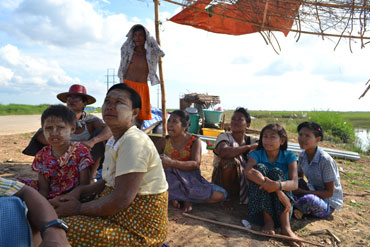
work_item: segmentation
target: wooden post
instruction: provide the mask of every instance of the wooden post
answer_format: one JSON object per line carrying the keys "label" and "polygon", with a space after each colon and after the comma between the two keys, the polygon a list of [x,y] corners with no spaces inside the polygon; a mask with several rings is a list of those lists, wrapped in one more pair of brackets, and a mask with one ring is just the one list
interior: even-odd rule
{"label": "wooden post", "polygon": [[[158,62],[159,73],[161,89],[162,107],[162,122],[163,136],[166,136],[167,130],[166,111],[166,98],[164,81],[163,76],[162,59],[163,58],[159,57]],[[153,0],[155,8],[155,25],[156,39],[159,45],[161,45],[160,41],[159,28],[159,14],[158,12],[159,0]]]}

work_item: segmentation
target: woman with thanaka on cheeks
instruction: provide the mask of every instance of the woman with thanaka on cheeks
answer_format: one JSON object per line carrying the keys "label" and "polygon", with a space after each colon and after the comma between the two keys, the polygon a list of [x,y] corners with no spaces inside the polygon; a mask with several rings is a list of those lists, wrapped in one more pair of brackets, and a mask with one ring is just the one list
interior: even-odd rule
{"label": "woman with thanaka on cheeks", "polygon": [[20,179],[20,180],[36,189],[46,198],[51,199],[71,191],[71,190],[80,185],[85,185],[90,183],[90,169],[85,169],[94,164],[94,163],[89,151],[85,146],[78,142],[71,142],[70,138],[75,129],[76,118],[74,113],[64,105],[52,105],[44,111],[41,117],[41,122],[44,135],[49,145],[40,150],[36,155],[32,165],[32,170],[38,172],[38,180],[28,180]]}
{"label": "woman with thanaka on cheeks", "polygon": [[223,204],[223,209],[232,209],[232,198],[237,198],[240,204],[248,204],[248,182],[244,175],[244,171],[248,158],[248,154],[257,148],[258,143],[258,139],[250,136],[245,135],[247,130],[251,124],[251,117],[247,109],[240,107],[234,111],[231,120],[231,133],[221,133],[216,140],[214,152],[214,160],[213,162],[214,168],[212,176],[212,182],[226,189],[228,196],[227,200]]}
{"label": "woman with thanaka on cheeks", "polygon": [[[336,208],[336,210],[340,210],[343,202],[343,196],[337,164],[333,158],[326,152],[317,145],[323,139],[323,131],[320,125],[314,122],[303,122],[297,128],[299,135],[298,139],[300,146],[304,151],[299,155],[298,174],[300,178],[299,181],[299,188],[293,192],[296,197],[294,215],[297,219],[301,219],[303,214],[310,215],[320,218],[325,218],[332,214]],[[304,175],[309,182],[307,184],[303,179]]]}
{"label": "woman with thanaka on cheeks", "polygon": [[[103,166],[102,179],[95,183],[82,187],[53,203],[59,216],[73,216],[64,218],[67,224],[80,226],[70,230],[67,235],[68,239],[72,246],[161,246],[166,239],[168,222],[167,212],[168,206],[168,187],[159,155],[153,143],[148,136],[134,125],[134,121],[141,107],[140,97],[135,91],[124,84],[116,84],[108,90],[102,109],[103,119],[110,128],[113,134],[106,144],[105,159]],[[78,200],[82,196],[96,195],[95,200],[82,203]],[[84,232],[95,233],[90,235]]]}
{"label": "woman with thanaka on cheeks", "polygon": [[227,194],[224,189],[217,185],[210,183],[201,176],[200,168],[201,160],[201,142],[199,138],[188,133],[187,130],[190,123],[190,118],[187,112],[179,110],[172,112],[167,124],[168,136],[161,138],[156,144],[157,149],[161,156],[162,162],[165,172],[167,181],[169,185],[169,198],[175,208],[181,208],[180,202],[184,204],[184,212],[188,212],[192,210],[192,203],[216,203],[222,201],[226,198]]}
{"label": "woman with thanaka on cheeks", "polygon": [[[292,211],[292,191],[298,189],[297,159],[294,153],[287,150],[287,142],[288,138],[286,132],[283,127],[278,124],[269,124],[262,129],[257,150],[252,152],[249,157],[245,171],[245,175],[250,182],[249,187],[248,220],[254,224],[262,225],[262,232],[273,235],[275,233],[274,228],[280,226],[282,234],[295,238],[298,238],[291,229],[290,224],[290,219]],[[289,243],[293,246],[301,246],[299,241],[293,241]]]}

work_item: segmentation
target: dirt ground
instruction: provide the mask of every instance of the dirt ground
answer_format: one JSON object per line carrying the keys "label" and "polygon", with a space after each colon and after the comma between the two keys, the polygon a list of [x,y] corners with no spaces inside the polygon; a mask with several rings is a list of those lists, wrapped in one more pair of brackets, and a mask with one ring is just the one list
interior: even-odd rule
{"label": "dirt ground", "polygon": [[[341,180],[344,191],[344,204],[342,210],[334,213],[332,217],[322,220],[318,220],[311,218],[305,218],[301,220],[292,219],[292,228],[300,238],[327,246],[370,246],[370,193],[369,189],[370,179],[370,157],[364,157],[359,162],[351,162],[344,160],[337,160],[341,172]],[[167,242],[171,247],[190,246],[210,246],[214,247],[223,246],[287,246],[287,243],[276,239],[258,236],[242,231],[197,220],[182,216],[182,211],[169,206],[169,232]],[[0,176],[12,179],[19,177],[28,178],[35,178],[36,176],[29,167],[34,157],[23,155],[21,152],[31,138],[32,133],[12,135],[0,135]],[[191,214],[202,217],[241,226],[241,219],[246,219],[246,210],[245,206],[236,205],[233,211],[224,211],[217,205],[194,205]],[[213,152],[209,151],[202,158],[202,173],[205,178],[211,180]],[[328,229],[342,241],[337,243],[332,236],[324,231],[319,231]],[[257,226],[253,228],[259,230]]]}

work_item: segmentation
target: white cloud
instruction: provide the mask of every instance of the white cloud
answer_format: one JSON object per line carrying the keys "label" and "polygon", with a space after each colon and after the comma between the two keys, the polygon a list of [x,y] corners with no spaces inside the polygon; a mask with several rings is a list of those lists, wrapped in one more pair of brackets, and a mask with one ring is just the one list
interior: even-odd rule
{"label": "white cloud", "polygon": [[14,74],[10,69],[0,66],[0,85],[7,86],[9,85],[9,81],[13,76]]}
{"label": "white cloud", "polygon": [[161,33],[163,50],[167,53],[164,59],[164,69],[168,102],[171,108],[178,107],[178,96],[183,93],[191,92],[206,93],[219,95],[225,109],[232,109],[238,106],[244,106],[256,110],[264,109],[279,110],[311,110],[316,109],[329,110],[369,110],[370,97],[359,102],[358,97],[365,88],[364,84],[370,76],[366,67],[369,54],[368,49],[357,50],[352,54],[344,44],[333,52],[334,44],[327,40],[323,41],[317,37],[309,36],[302,36],[300,42],[296,43],[292,37],[284,38],[282,34],[277,34],[281,49],[280,55],[276,55],[271,46],[266,46],[261,37],[257,34],[238,36],[231,36],[209,33],[189,27],[166,22],[164,26],[165,33]]}
{"label": "white cloud", "polygon": [[68,91],[69,86],[76,83],[84,85],[87,89],[89,94],[94,95],[99,101],[96,105],[100,106],[106,91],[105,85],[96,80],[81,82],[79,78],[73,78],[66,73],[59,65],[57,61],[52,61],[28,56],[19,51],[17,47],[10,45],[0,47],[0,95],[1,103],[18,103],[31,104],[54,103],[60,103],[55,96],[59,93]]}
{"label": "white cloud", "polygon": [[53,45],[63,47],[68,47],[81,46],[92,43],[105,43],[103,44],[118,42],[122,36],[122,30],[127,30],[128,26],[124,25],[128,23],[125,16],[121,14],[115,15],[111,15],[106,18],[101,13],[94,9],[98,5],[82,0],[65,0],[61,1],[45,0],[23,0],[10,14],[10,18],[6,22],[0,23],[4,32],[22,39],[32,45],[36,44],[41,45]]}
{"label": "white cloud", "polygon": [[18,7],[18,6],[22,0],[3,0],[1,1],[0,2],[0,9],[4,10],[7,9],[12,10]]}
{"label": "white cloud", "polygon": [[0,48],[0,65],[2,69],[0,73],[2,80],[2,84],[11,88],[16,91],[19,90],[29,89],[33,91],[37,91],[43,89],[47,86],[55,87],[61,85],[68,85],[79,80],[72,78],[66,75],[66,73],[60,67],[56,61],[47,61],[43,59],[38,59],[27,56],[20,53],[17,47],[11,45],[7,45]]}
{"label": "white cloud", "polygon": [[[276,34],[282,49],[279,56],[268,46],[258,34],[238,36],[230,36],[211,33],[166,21],[174,14],[160,8],[160,17],[163,23],[160,28],[162,47],[166,55],[163,59],[164,76],[167,94],[167,107],[176,109],[179,105],[179,95],[190,92],[208,93],[220,96],[224,108],[232,109],[238,106],[245,106],[254,110],[266,109],[277,110],[310,110],[314,109],[333,110],[370,110],[370,94],[359,101],[358,98],[365,89],[365,82],[369,79],[368,67],[369,50],[354,49],[354,54],[350,53],[347,44],[340,45],[337,51],[333,51],[335,44],[328,40],[322,41],[320,37],[302,36],[297,44],[291,33],[286,39],[280,32]],[[53,1],[49,0],[25,0],[8,8],[9,19],[0,23],[0,31],[18,40],[16,45],[5,45],[0,48],[0,87],[3,92],[22,93],[23,97],[6,96],[0,93],[2,101],[11,102],[15,100],[56,103],[55,95],[66,90],[73,83],[80,83],[86,86],[89,93],[98,99],[97,105],[101,105],[106,89],[104,76],[107,68],[115,68],[116,74],[120,59],[120,48],[130,27],[136,23],[143,23],[154,36],[154,21],[138,12],[137,15],[113,14],[103,10],[99,4],[80,0]],[[157,87],[150,87],[152,104],[157,105]],[[105,0],[100,0],[109,5],[114,5]]]}

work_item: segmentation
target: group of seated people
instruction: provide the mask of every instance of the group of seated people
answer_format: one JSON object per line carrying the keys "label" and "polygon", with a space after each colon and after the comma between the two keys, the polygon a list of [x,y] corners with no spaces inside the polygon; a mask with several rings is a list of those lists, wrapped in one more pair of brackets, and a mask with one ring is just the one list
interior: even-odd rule
{"label": "group of seated people", "polygon": [[[297,219],[309,214],[323,219],[340,209],[343,201],[338,169],[334,159],[317,145],[323,139],[323,129],[315,122],[303,122],[298,126],[299,144],[303,150],[298,159],[295,154],[287,149],[288,137],[283,127],[278,124],[269,124],[262,129],[259,139],[247,136],[245,131],[250,127],[251,117],[245,108],[236,108],[231,119],[231,133],[222,133],[217,138],[214,151],[214,169],[211,183],[202,177],[200,169],[201,161],[201,139],[187,132],[191,117],[184,111],[178,110],[171,112],[167,127],[168,135],[153,143],[148,135],[136,127],[135,120],[141,108],[141,99],[137,92],[125,84],[116,84],[108,90],[102,108],[103,121],[91,117],[82,110],[92,101],[82,85],[73,85],[67,93],[59,94],[58,98],[68,106],[53,105],[44,111],[41,117],[42,129],[38,131],[24,153],[36,153],[31,169],[38,173],[38,180],[32,180],[10,181],[0,177],[0,198],[2,207],[6,205],[9,211],[24,212],[25,205],[17,196],[24,200],[29,211],[28,219],[31,224],[32,234],[26,227],[20,232],[21,219],[16,223],[10,215],[8,219],[16,229],[6,238],[0,237],[0,245],[17,246],[13,241],[21,241],[14,234],[25,237],[28,242],[33,234],[34,245],[49,246],[165,246],[168,228],[168,203],[187,212],[191,211],[194,203],[220,203],[223,209],[231,210],[236,198],[240,204],[245,204],[249,222],[262,226],[262,232],[275,235],[275,228],[280,226],[282,234],[298,239],[290,227],[290,221],[293,211]],[[94,157],[94,148],[99,143],[105,144],[105,153]],[[94,180],[98,168],[102,159],[102,179]],[[301,246],[300,241],[290,241],[291,246]],[[85,138],[77,139],[79,134]]]}

